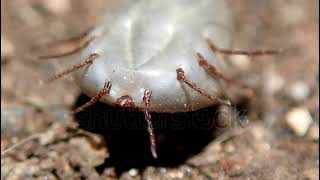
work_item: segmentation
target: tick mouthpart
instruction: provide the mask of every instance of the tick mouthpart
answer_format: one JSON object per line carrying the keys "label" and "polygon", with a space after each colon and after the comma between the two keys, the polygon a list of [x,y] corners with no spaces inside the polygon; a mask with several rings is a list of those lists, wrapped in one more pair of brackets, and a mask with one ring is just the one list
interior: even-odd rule
{"label": "tick mouthpart", "polygon": [[126,95],[124,96],[123,96],[117,99],[118,100],[114,103],[118,106],[125,109],[136,109],[134,103],[133,99],[130,96]]}

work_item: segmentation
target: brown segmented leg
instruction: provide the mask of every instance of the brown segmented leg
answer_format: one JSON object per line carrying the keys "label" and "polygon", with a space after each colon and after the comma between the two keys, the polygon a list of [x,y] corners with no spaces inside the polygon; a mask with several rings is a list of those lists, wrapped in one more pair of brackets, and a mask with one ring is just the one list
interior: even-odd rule
{"label": "brown segmented leg", "polygon": [[94,104],[100,100],[103,96],[109,95],[111,88],[112,85],[110,81],[106,81],[104,85],[104,88],[94,97],[89,101],[81,106],[77,108],[71,112],[72,115],[76,114],[82,111],[88,107]]}
{"label": "brown segmented leg", "polygon": [[199,53],[197,53],[199,65],[211,72],[212,74],[218,78],[220,78],[230,84],[227,85],[236,85],[241,87],[245,89],[245,93],[243,93],[245,97],[250,97],[254,96],[254,93],[252,89],[250,88],[245,87],[241,84],[238,82],[234,80],[232,80],[224,76],[215,66],[211,64]]}
{"label": "brown segmented leg", "polygon": [[179,68],[176,70],[177,74],[177,78],[178,80],[183,82],[188,85],[188,86],[202,95],[206,97],[211,100],[217,104],[224,104],[229,105],[231,104],[230,101],[226,100],[223,100],[219,98],[215,97],[212,96],[202,89],[200,88],[194,83],[190,80],[185,77],[185,73],[183,69],[181,68]]}
{"label": "brown segmented leg", "polygon": [[92,31],[94,27],[90,27],[90,28],[86,30],[86,31],[81,34],[77,35],[77,36],[62,40],[54,41],[56,42],[46,44],[45,46],[48,47],[57,46],[70,43],[74,43],[78,42],[82,40]]}
{"label": "brown segmented leg", "polygon": [[208,70],[215,76],[218,78],[219,78],[229,83],[233,82],[232,80],[226,77],[213,65],[209,63],[208,62],[200,53],[197,53],[199,65]]}
{"label": "brown segmented leg", "polygon": [[95,37],[90,37],[90,38],[86,40],[83,44],[78,45],[74,48],[65,52],[55,54],[43,55],[37,57],[40,59],[46,59],[57,58],[66,56],[74,54],[80,51],[85,48],[93,41]]}
{"label": "brown segmented leg", "polygon": [[94,59],[95,60],[98,56],[99,58],[99,55],[95,53],[92,54],[91,53],[85,62],[74,65],[71,67],[63,71],[62,72],[55,75],[46,81],[48,82],[48,83],[60,78],[72,72],[85,66],[89,64],[92,64]]}
{"label": "brown segmented leg", "polygon": [[151,99],[152,91],[150,90],[145,90],[143,98],[145,104],[145,108],[144,112],[145,116],[145,120],[147,121],[148,129],[150,140],[150,147],[152,154],[152,155],[156,160],[157,156],[156,147],[156,142],[153,127],[151,119],[151,116],[149,112],[149,107]]}
{"label": "brown segmented leg", "polygon": [[248,51],[240,50],[230,49],[226,49],[220,48],[213,43],[210,39],[207,39],[207,42],[210,48],[213,52],[217,52],[221,53],[225,55],[239,55],[256,56],[271,55],[275,55],[280,53],[283,51],[277,50],[262,50],[264,49],[258,50]]}

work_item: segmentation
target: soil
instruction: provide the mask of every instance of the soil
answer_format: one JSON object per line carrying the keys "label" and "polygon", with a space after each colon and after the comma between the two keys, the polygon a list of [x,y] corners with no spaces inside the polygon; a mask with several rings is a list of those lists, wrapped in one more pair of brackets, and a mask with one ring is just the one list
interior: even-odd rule
{"label": "soil", "polygon": [[[68,49],[72,44],[48,46],[48,44],[80,34],[96,24],[102,16],[104,4],[104,0],[13,0],[7,1],[1,0],[1,172],[1,179],[230,179],[319,179],[319,100],[319,68],[319,2],[315,0],[306,1],[294,0],[280,0],[258,1],[252,0],[228,1],[233,10],[235,22],[234,47],[241,49],[283,49],[283,53],[278,55],[252,58],[235,56],[231,59],[240,62],[236,68],[242,69],[225,75],[235,79],[253,90],[253,94],[237,86],[230,86],[226,91],[237,109],[232,109],[225,107],[211,107],[195,112],[175,114],[152,114],[157,138],[159,159],[154,160],[150,154],[148,135],[142,113],[122,110],[98,103],[73,117],[67,113],[90,99],[83,95],[70,76],[48,84],[42,82],[71,63],[78,55],[58,59],[46,60],[38,60],[36,55]],[[294,108],[303,108],[312,116],[312,122],[307,133],[301,137],[287,123],[286,115]],[[295,89],[300,89],[299,94],[290,87],[299,82]]]}

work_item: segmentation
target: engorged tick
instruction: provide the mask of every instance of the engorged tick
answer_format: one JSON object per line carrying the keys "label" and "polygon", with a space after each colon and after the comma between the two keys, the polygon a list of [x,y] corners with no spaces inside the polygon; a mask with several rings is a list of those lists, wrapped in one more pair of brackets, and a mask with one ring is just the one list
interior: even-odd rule
{"label": "engorged tick", "polygon": [[44,59],[60,57],[72,54],[82,50],[82,54],[73,67],[68,68],[50,79],[52,81],[73,72],[77,84],[86,95],[93,97],[90,101],[72,112],[77,113],[98,101],[114,106],[143,111],[148,125],[148,130],[150,137],[150,146],[153,157],[157,159],[155,134],[154,134],[150,112],[171,112],[169,113],[192,111],[218,104],[230,104],[229,100],[222,99],[226,83],[233,82],[228,78],[224,76],[228,69],[228,64],[222,59],[217,54],[232,55],[236,54],[249,55],[267,55],[279,53],[276,51],[260,50],[247,52],[249,51],[226,49],[230,48],[232,24],[230,9],[224,0],[155,0],[123,1],[116,1],[115,11],[107,12],[104,20],[100,26],[78,38],[73,38],[69,41],[80,40],[84,41],[70,51],[57,54],[40,56]]}

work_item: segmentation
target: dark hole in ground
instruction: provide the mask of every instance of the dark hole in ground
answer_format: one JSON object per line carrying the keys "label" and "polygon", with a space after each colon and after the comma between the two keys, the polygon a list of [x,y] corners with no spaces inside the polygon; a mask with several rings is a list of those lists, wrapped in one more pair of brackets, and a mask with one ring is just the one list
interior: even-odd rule
{"label": "dark hole in ground", "polygon": [[[137,112],[120,109],[101,103],[96,104],[77,114],[76,118],[82,129],[95,133],[102,134],[105,138],[110,158],[105,159],[105,163],[96,168],[101,174],[106,167],[114,167],[119,174],[131,168],[135,168],[142,169],[149,165],[156,166],[175,166],[184,162],[187,158],[200,152],[209,142],[213,140],[216,134],[226,129],[229,124],[224,121],[215,121],[218,114],[221,120],[221,114],[217,113],[219,108],[215,107],[208,108],[193,112],[181,113],[152,113],[152,120],[157,141],[157,147],[158,159],[154,160],[151,155],[147,125],[142,112]],[[79,106],[90,100],[90,98],[82,94],[76,102],[75,107]]]}

